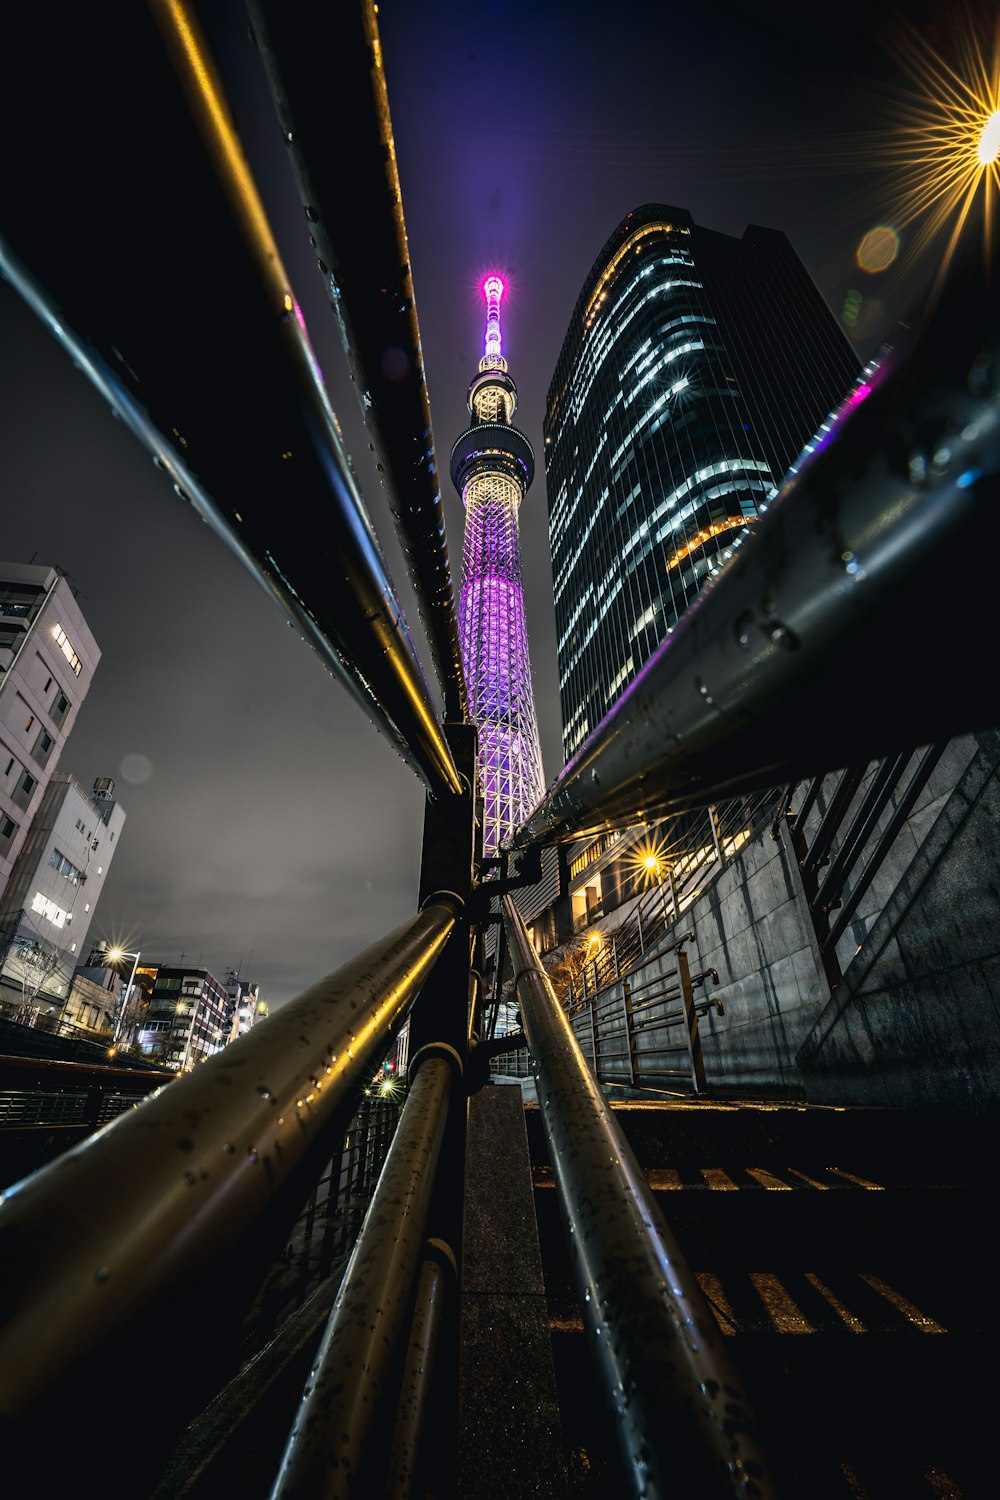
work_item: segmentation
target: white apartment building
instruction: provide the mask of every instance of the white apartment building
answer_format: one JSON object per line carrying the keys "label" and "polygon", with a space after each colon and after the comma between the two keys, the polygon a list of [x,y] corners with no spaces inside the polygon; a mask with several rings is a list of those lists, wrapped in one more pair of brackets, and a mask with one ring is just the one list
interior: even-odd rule
{"label": "white apartment building", "polygon": [[69,774],[58,772],[51,775],[0,900],[0,996],[7,1008],[31,1005],[41,1013],[62,1014],[75,969],[87,951],[87,934],[125,822],[125,813],[114,797],[114,783],[108,778],[99,778],[90,794]]}
{"label": "white apartment building", "polygon": [[75,599],[69,583],[55,567],[30,564],[0,563],[0,891],[2,895],[87,690],[101,654]]}

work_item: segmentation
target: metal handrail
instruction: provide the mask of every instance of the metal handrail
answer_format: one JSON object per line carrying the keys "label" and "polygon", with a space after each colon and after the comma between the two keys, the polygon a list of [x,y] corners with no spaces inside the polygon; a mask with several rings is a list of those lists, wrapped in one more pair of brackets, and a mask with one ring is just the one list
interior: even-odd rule
{"label": "metal handrail", "polygon": [[635,1494],[652,1500],[679,1495],[748,1494],[751,1479],[760,1497],[774,1495],[766,1464],[753,1435],[749,1405],[723,1347],[722,1335],[588,1066],[510,896],[503,897],[503,918],[514,963],[514,984],[535,1068],[540,1108],[563,1216],[574,1248],[573,1263],[585,1323]]}
{"label": "metal handrail", "polygon": [[[935,646],[950,668],[934,694],[924,691],[925,659],[909,625],[943,568],[982,551],[983,527],[991,537],[1000,480],[1000,409],[996,401],[995,365],[1000,343],[1000,283],[976,257],[955,266],[910,357],[892,368],[886,362],[866,399],[842,419],[837,437],[792,475],[710,588],[704,591],[566,767],[511,841],[514,849],[630,826],[688,808],[981,727],[997,718],[997,683],[986,684],[967,650],[968,640],[990,635],[989,588],[970,585]],[[850,695],[852,712],[831,717],[826,706]]]}
{"label": "metal handrail", "polygon": [[[659,944],[662,934],[682,918],[684,908],[689,906],[703,888],[705,872],[720,873],[732,856],[725,853],[736,832],[752,832],[762,811],[770,812],[774,792],[766,790],[751,798],[743,797],[722,804],[714,811],[719,835],[711,844],[702,834],[703,820],[698,819],[659,857],[667,869],[655,885],[644,893],[602,949],[583,966],[584,996],[589,993],[588,972],[596,981],[595,993],[616,982],[623,974],[642,964],[649,944]],[[577,985],[570,980],[568,1004],[577,1004]],[[672,819],[659,831],[663,841],[670,837]],[[686,853],[677,855],[678,848],[688,849]]]}
{"label": "metal handrail", "polygon": [[12,1421],[27,1413],[65,1372],[183,1279],[210,1265],[245,1235],[311,1149],[348,1120],[357,1089],[382,1058],[455,927],[458,901],[446,895],[426,905],[423,911],[217,1054],[84,1143],[11,1189],[0,1202],[0,1242],[7,1263],[0,1266],[8,1294],[8,1316],[0,1332],[0,1412]]}
{"label": "metal handrail", "polygon": [[454,1077],[462,1073],[461,1061],[453,1048],[441,1044],[421,1049],[411,1063],[411,1081],[405,1105],[363,1227],[351,1257],[309,1376],[271,1493],[272,1500],[299,1500],[305,1496],[323,1496],[327,1500],[358,1495],[358,1480],[407,1313],[423,1246],[426,1222]]}
{"label": "metal handrail", "polygon": [[432,792],[461,792],[459,776],[439,724],[403,613],[345,450],[295,298],[231,118],[221,81],[192,7],[181,0],[150,0],[150,7],[245,246],[279,326],[287,372],[299,394],[305,427],[327,476],[333,506],[329,518],[335,542],[334,557],[346,585],[338,610],[347,669],[375,694],[415,758]]}
{"label": "metal handrail", "polygon": [[[190,112],[147,6],[121,7],[114,17],[118,50],[130,57],[131,83],[125,89],[100,35],[68,18],[64,41],[75,70],[73,83],[61,75],[62,122],[78,118],[100,139],[105,97],[130,114],[129,150],[114,153],[118,200],[108,185],[86,215],[76,211],[79,176],[73,151],[57,151],[8,176],[0,273],[8,279],[188,501],[235,554],[399,753],[437,793],[457,792],[460,784],[388,572],[357,488],[304,326],[213,68],[187,7],[156,0],[150,8],[169,36],[193,107]],[[184,189],[185,236],[147,231],[129,190],[143,161],[169,158]],[[63,201],[69,221],[86,224],[68,248],[54,243],[46,225],[53,193]],[[158,294],[136,298],[132,276],[136,241],[143,241],[143,275]],[[206,286],[227,288],[209,307]],[[191,122],[200,113],[207,152]]]}
{"label": "metal handrail", "polygon": [[[465,718],[466,699],[443,507],[394,142],[374,4],[369,0],[349,5],[292,9],[282,0],[248,0],[248,12],[303,205],[323,282],[344,346],[363,418],[376,456],[450,721]],[[349,138],[352,164],[349,212],[343,212],[344,156],[327,144]],[[329,59],[338,57],[337,86],[330,88]]]}

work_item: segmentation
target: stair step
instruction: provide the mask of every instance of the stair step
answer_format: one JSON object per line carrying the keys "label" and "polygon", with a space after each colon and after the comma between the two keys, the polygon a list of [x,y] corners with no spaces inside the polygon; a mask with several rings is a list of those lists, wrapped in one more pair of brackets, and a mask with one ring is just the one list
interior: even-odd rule
{"label": "stair step", "polygon": [[[863,1334],[896,1335],[989,1334],[995,1331],[996,1312],[991,1300],[969,1309],[955,1290],[937,1288],[914,1276],[901,1276],[894,1271],[845,1271],[841,1266],[808,1271],[783,1268],[763,1270],[697,1270],[693,1271],[721,1331],[728,1336],[756,1333],[799,1335],[818,1334],[847,1337]],[[547,1275],[547,1299],[551,1329],[568,1332],[583,1329],[579,1300],[569,1271]]]}
{"label": "stair step", "polygon": [[[747,1266],[779,1269],[799,1267],[820,1272],[825,1267],[844,1265],[863,1272],[880,1265],[917,1272],[929,1267],[939,1278],[960,1276],[968,1265],[969,1247],[981,1235],[990,1195],[966,1188],[903,1188],[877,1192],[858,1187],[842,1191],[770,1191],[753,1187],[734,1191],[690,1190],[654,1190],[654,1195],[689,1264],[713,1267],[720,1272]],[[565,1264],[567,1255],[557,1195],[551,1180],[536,1183],[535,1200],[544,1265],[548,1271]]]}
{"label": "stair step", "polygon": [[[613,1105],[614,1113],[713,1313],[757,1414],[780,1494],[799,1500],[984,1500],[997,1494],[996,1467],[976,1371],[991,1367],[999,1321],[991,1282],[975,1272],[975,1250],[991,1217],[1000,1174],[996,1126],[927,1112],[698,1101],[694,1103]],[[571,1500],[590,1500],[629,1492],[590,1359],[539,1110],[528,1105],[525,1117]]]}
{"label": "stair step", "polygon": [[[893,1334],[854,1339],[784,1338],[752,1334],[733,1339],[731,1351],[757,1415],[762,1442],[773,1468],[779,1493],[794,1500],[935,1500],[992,1500],[996,1491],[992,1438],[970,1387],[969,1372],[990,1355],[984,1340],[910,1341],[903,1350]],[[581,1333],[554,1331],[553,1340],[571,1496],[578,1500],[628,1493],[611,1423],[606,1416]]]}
{"label": "stair step", "polygon": [[[772,1161],[807,1171],[811,1163],[831,1163],[879,1179],[881,1174],[898,1181],[1000,1183],[1000,1122],[927,1111],[759,1103],[657,1103],[612,1103],[612,1113],[644,1168],[676,1169],[686,1164],[724,1167],[729,1162],[762,1166]],[[524,1111],[532,1164],[538,1166],[550,1164],[539,1107],[528,1103]]]}

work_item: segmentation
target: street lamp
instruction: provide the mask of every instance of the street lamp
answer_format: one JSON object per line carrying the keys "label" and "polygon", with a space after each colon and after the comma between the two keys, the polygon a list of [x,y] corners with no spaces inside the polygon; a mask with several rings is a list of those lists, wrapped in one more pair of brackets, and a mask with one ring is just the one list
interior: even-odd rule
{"label": "street lamp", "polygon": [[105,950],[109,964],[116,965],[126,958],[133,958],[132,968],[115,1024],[112,1040],[112,1047],[117,1048],[121,1035],[124,1021],[127,1013],[129,999],[140,955],[139,951],[132,952],[117,946],[107,946]]}

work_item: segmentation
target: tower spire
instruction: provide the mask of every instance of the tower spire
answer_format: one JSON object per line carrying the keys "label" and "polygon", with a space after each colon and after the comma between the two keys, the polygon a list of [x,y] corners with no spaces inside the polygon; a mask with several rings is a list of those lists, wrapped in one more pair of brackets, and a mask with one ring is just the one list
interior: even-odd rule
{"label": "tower spire", "polygon": [[491,273],[482,284],[486,308],[484,353],[467,395],[471,424],[453,445],[450,475],[463,500],[466,516],[459,628],[470,715],[479,732],[478,768],[484,807],[484,852],[490,856],[511,836],[541,796],[544,787],[529,660],[519,546],[518,509],[534,477],[534,455],[530,443],[512,423],[518,396],[502,353],[500,303],[505,288],[501,276]]}
{"label": "tower spire", "polygon": [[507,365],[502,356],[501,325],[500,320],[500,303],[504,290],[504,284],[500,275],[492,274],[484,281],[483,290],[487,306],[484,355],[479,366],[481,373],[491,369],[507,370]]}

